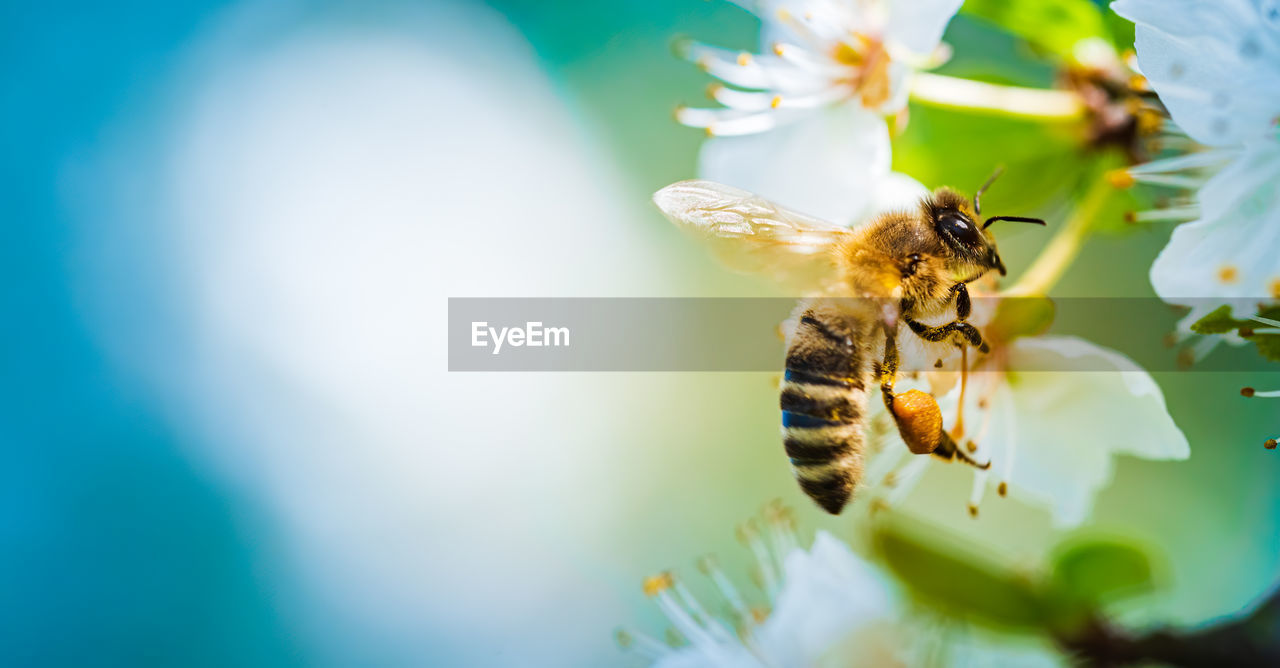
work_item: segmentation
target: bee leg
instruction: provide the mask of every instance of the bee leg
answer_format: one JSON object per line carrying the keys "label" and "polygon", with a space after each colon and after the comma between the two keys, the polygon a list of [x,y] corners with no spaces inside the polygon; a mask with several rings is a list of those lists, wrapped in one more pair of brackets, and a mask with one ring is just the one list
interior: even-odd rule
{"label": "bee leg", "polygon": [[952,289],[953,296],[956,302],[957,321],[966,321],[972,310],[972,304],[970,296],[965,283],[961,282],[956,284]]}
{"label": "bee leg", "polygon": [[935,456],[948,461],[954,460],[958,460],[968,465],[981,470],[986,470],[990,468],[992,464],[990,461],[984,463],[980,463],[974,459],[944,431],[943,434],[944,437],[942,442],[932,454]]}
{"label": "bee leg", "polygon": [[884,401],[891,414],[893,414],[894,385],[898,369],[899,361],[895,334],[886,327],[885,332],[886,337],[885,342],[884,358],[880,368],[879,379]]}
{"label": "bee leg", "polygon": [[974,347],[983,353],[989,352],[990,348],[984,340],[977,328],[966,322],[957,320],[937,327],[932,327],[908,318],[906,322],[913,332],[927,341],[934,342],[944,341],[953,334],[959,334],[969,345]]}

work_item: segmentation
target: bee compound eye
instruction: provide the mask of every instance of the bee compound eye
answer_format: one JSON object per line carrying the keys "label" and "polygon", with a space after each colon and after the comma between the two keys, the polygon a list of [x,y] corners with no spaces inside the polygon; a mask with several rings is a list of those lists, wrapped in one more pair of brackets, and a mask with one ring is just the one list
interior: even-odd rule
{"label": "bee compound eye", "polygon": [[954,213],[944,213],[939,220],[939,226],[946,232],[962,242],[967,243],[972,243],[976,241],[977,233],[976,227],[962,215]]}

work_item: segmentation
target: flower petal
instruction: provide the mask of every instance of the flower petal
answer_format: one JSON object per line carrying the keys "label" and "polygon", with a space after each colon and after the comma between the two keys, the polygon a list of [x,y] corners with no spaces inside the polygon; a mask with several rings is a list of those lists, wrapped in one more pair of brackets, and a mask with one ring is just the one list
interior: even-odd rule
{"label": "flower petal", "polygon": [[1275,120],[1280,111],[1280,98],[1259,92],[1280,89],[1280,10],[1266,10],[1247,0],[1225,0],[1216,3],[1156,0],[1117,0],[1111,8],[1137,25],[1135,43],[1140,67],[1178,125],[1197,141],[1210,145],[1233,145],[1275,133]]}
{"label": "flower petal", "polygon": [[725,643],[714,648],[700,645],[690,645],[668,653],[652,664],[652,668],[765,668],[764,664],[740,643]]}
{"label": "flower petal", "polygon": [[[1187,440],[1168,414],[1161,391],[1151,377],[1125,356],[1074,337],[1019,338],[1008,347],[1009,371],[995,393],[988,393],[991,427],[981,445],[990,453],[997,476],[1012,456],[1008,482],[1012,493],[1049,506],[1057,526],[1076,526],[1088,516],[1095,495],[1112,477],[1112,455],[1128,454],[1149,459],[1184,459],[1190,455]],[[966,413],[978,416],[980,392],[973,392],[966,401]],[[957,389],[949,397],[952,406]],[[984,374],[975,374],[979,382]]]}
{"label": "flower petal", "polygon": [[871,200],[867,208],[868,214],[875,214],[890,211],[917,211],[920,201],[929,194],[929,190],[913,177],[897,172],[891,172],[883,176],[872,194]]}
{"label": "flower petal", "polygon": [[888,130],[882,119],[851,102],[824,109],[799,111],[796,120],[766,133],[731,137],[714,137],[704,143],[700,154],[699,177],[748,190],[786,207],[843,224],[854,222],[863,216],[874,198],[876,186],[889,170],[890,150]]}
{"label": "flower petal", "polygon": [[917,54],[925,55],[931,53],[938,47],[947,24],[960,8],[963,0],[913,0],[909,2],[899,0],[891,5],[886,32],[886,41],[897,43]]}
{"label": "flower petal", "polygon": [[1151,268],[1151,280],[1156,292],[1166,301],[1184,303],[1197,298],[1235,298],[1251,300],[1275,298],[1280,288],[1280,142],[1247,149],[1210,180],[1199,192],[1202,219],[1176,227],[1169,242]]}
{"label": "flower petal", "polygon": [[795,550],[786,557],[784,583],[772,613],[754,635],[760,650],[769,660],[771,666],[811,666],[843,639],[868,625],[896,615],[895,598],[885,576],[871,564],[855,555],[848,546],[828,533],[819,531],[810,551]]}

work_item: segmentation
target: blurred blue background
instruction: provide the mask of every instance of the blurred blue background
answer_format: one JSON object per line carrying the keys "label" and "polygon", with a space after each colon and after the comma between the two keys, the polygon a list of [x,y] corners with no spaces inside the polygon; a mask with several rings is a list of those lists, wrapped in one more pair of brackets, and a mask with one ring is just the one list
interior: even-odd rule
{"label": "blurred blue background", "polygon": [[[669,120],[675,103],[696,100],[707,80],[668,52],[672,36],[688,33],[742,48],[754,43],[755,21],[728,3],[674,0],[614,3],[468,2],[126,2],[117,3],[6,3],[0,8],[5,346],[0,431],[3,449],[3,655],[7,663],[213,665],[490,663],[600,665],[616,658],[608,633],[621,622],[656,619],[637,594],[640,576],[711,550],[734,553],[731,526],[773,496],[805,508],[801,525],[852,533],[848,526],[808,511],[777,455],[774,387],[761,374],[452,376],[443,371],[445,296],[740,295],[759,289],[716,268],[648,208],[650,191],[692,174],[700,135]],[[1159,379],[1194,451],[1185,465],[1121,462],[1117,482],[1099,501],[1100,525],[1160,543],[1169,555],[1173,592],[1137,618],[1195,621],[1240,609],[1275,576],[1279,520],[1275,474],[1245,445],[1274,425],[1274,406],[1239,403],[1238,388],[1257,379],[1172,373]],[[1147,295],[1146,269],[1164,237],[1154,232],[1100,242],[1062,286],[1069,295],[1121,284]],[[996,507],[972,533],[1012,561],[1033,561],[1051,541],[1042,512]],[[958,20],[948,38],[1006,48],[985,27]],[[964,496],[962,477],[931,479],[919,502]],[[1007,247],[1011,267],[1025,265],[1038,241],[1023,236]],[[968,522],[958,501],[941,521]]]}

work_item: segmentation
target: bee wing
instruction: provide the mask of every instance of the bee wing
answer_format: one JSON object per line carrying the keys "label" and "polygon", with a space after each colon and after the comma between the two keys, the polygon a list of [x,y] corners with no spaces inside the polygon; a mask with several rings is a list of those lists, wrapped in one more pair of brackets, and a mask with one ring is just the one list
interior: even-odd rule
{"label": "bee wing", "polygon": [[849,237],[849,229],[787,209],[745,191],[710,181],[691,180],[676,183],[659,190],[652,199],[666,217],[681,228],[703,239],[728,267],[737,271],[767,276],[786,286],[811,293],[826,290],[836,277],[831,250],[835,244]]}

